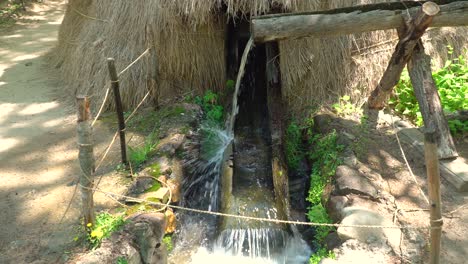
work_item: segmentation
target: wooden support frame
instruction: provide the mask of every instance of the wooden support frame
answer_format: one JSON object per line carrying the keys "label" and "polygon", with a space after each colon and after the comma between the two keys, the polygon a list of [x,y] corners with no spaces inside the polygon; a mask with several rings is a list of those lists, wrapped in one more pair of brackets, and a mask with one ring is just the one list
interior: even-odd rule
{"label": "wooden support frame", "polygon": [[410,58],[415,46],[431,23],[435,15],[439,13],[440,10],[438,5],[431,2],[427,2],[421,7],[419,12],[411,21],[408,29],[400,39],[397,45],[384,74],[377,86],[368,98],[368,107],[372,109],[382,109],[385,105],[389,98],[393,88],[398,82],[403,70]]}
{"label": "wooden support frame", "polygon": [[[333,36],[359,33],[380,30],[395,29],[404,26],[404,17],[418,13],[422,2],[407,1],[402,2],[384,3],[343,8],[317,12],[281,14],[261,16],[253,18],[251,24],[251,33],[256,43],[266,42],[291,38]],[[468,1],[442,0],[434,2],[440,3],[440,12],[434,17],[431,27],[463,26],[468,25]]]}
{"label": "wooden support frame", "polygon": [[450,159],[458,157],[454,142],[451,135],[443,110],[437,88],[432,76],[431,65],[431,57],[425,53],[422,41],[419,41],[416,48],[414,50],[411,58],[407,65],[411,81],[422,115],[425,127],[427,128],[434,127],[435,140],[438,147],[438,155],[439,159]]}

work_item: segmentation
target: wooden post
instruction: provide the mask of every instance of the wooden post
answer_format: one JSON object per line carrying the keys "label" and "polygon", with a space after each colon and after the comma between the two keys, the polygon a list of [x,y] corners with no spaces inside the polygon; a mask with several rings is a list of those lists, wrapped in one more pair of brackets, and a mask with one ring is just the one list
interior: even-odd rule
{"label": "wooden post", "polygon": [[445,117],[436,85],[432,77],[431,64],[431,58],[425,53],[422,41],[419,41],[408,64],[409,73],[414,91],[420,107],[425,127],[430,127],[432,121],[433,122],[435,133],[435,138],[437,145],[439,159],[449,159],[456,158],[458,154]]}
{"label": "wooden post", "polygon": [[95,168],[95,163],[93,151],[92,132],[90,108],[90,103],[88,97],[78,96],[76,98],[78,109],[78,121],[77,129],[79,152],[79,160],[81,171],[80,180],[82,203],[82,212],[84,219],[84,225],[86,230],[90,230],[87,225],[90,223],[94,226],[95,221],[93,197],[93,186],[94,184],[93,175]]}
{"label": "wooden post", "polygon": [[375,89],[368,98],[368,107],[372,109],[382,109],[385,105],[391,93],[393,88],[398,82],[402,72],[406,64],[409,60],[416,45],[432,21],[433,17],[438,14],[440,10],[438,5],[432,2],[426,2],[420,9],[419,13],[412,19],[408,29],[404,37],[400,39],[397,45],[385,72],[382,78]]}
{"label": "wooden post", "polygon": [[113,91],[115,100],[117,117],[118,117],[119,127],[119,131],[121,151],[121,155],[122,163],[128,168],[128,163],[126,151],[125,128],[125,123],[119,87],[119,83],[118,76],[116,71],[114,59],[112,58],[107,58],[108,65],[111,81]]}
{"label": "wooden post", "polygon": [[440,181],[439,163],[438,159],[435,130],[432,127],[432,131],[425,133],[425,159],[427,172],[430,207],[430,219],[431,227],[430,260],[430,264],[438,264],[440,257],[441,237],[443,221],[442,219],[441,208]]}

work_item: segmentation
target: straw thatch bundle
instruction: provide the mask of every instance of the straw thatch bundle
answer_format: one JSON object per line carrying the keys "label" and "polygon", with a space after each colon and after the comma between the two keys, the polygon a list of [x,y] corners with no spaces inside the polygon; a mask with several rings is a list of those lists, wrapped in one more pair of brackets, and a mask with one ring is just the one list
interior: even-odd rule
{"label": "straw thatch bundle", "polygon": [[[123,103],[128,107],[135,106],[149,90],[154,99],[159,104],[189,92],[200,93],[207,89],[218,90],[225,86],[225,40],[227,17],[257,15],[270,12],[271,8],[280,6],[286,11],[322,10],[372,2],[376,0],[210,0],[140,0],[136,1],[120,0],[70,0],[59,35],[59,44],[53,55],[54,60],[62,72],[64,79],[72,93],[78,92],[102,98],[108,77],[106,57],[115,57],[118,70],[122,69],[147,49],[151,48],[147,56],[121,76]],[[396,41],[396,33],[392,31],[382,31],[349,36],[280,41],[280,58],[284,97],[294,112],[299,112],[316,102],[323,102],[348,93],[354,99],[364,99],[383,73]],[[434,56],[436,65],[441,65],[445,60],[447,44],[451,44],[458,51],[468,47],[467,28],[433,29],[426,35],[428,51]]]}

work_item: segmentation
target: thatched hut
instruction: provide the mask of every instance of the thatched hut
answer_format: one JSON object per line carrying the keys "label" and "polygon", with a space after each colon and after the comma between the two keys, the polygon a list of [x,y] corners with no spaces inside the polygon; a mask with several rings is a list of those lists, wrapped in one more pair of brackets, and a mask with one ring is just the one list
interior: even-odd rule
{"label": "thatched hut", "polygon": [[[245,37],[250,17],[270,13],[321,10],[377,2],[377,0],[190,0],[69,0],[64,20],[59,33],[59,45],[52,55],[72,95],[76,91],[102,98],[108,77],[106,57],[114,57],[120,70],[149,48],[149,54],[121,77],[123,103],[128,107],[136,106],[148,90],[152,92],[153,102],[161,104],[191,92],[199,94],[208,89],[218,91],[224,88],[231,66],[235,64],[229,57],[229,53],[239,53],[240,48],[230,45],[233,36]],[[396,32],[392,30],[337,37],[313,38],[280,41],[278,55],[280,63],[282,95],[292,111],[300,112],[316,102],[323,102],[348,93],[355,101],[364,100],[380,78],[387,64],[397,40]],[[432,29],[425,36],[427,50],[433,56],[436,67],[442,65],[447,55],[446,46],[450,44],[459,52],[468,46],[466,39],[468,31],[467,27]]]}

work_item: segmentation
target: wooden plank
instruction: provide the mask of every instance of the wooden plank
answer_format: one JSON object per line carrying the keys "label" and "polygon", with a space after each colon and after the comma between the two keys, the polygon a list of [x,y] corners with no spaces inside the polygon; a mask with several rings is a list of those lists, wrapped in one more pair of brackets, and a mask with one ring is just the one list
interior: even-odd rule
{"label": "wooden plank", "polygon": [[438,6],[431,2],[427,2],[421,7],[419,12],[411,21],[408,29],[406,30],[401,29],[398,34],[402,35],[399,41],[384,73],[376,88],[372,92],[368,99],[368,107],[372,109],[383,109],[386,104],[394,86],[398,83],[402,72],[405,66],[409,60],[417,43],[433,20],[434,15],[438,14],[440,10]]}
{"label": "wooden plank", "polygon": [[[420,2],[406,3],[382,4],[359,6],[348,8],[337,9],[320,12],[282,14],[254,17],[251,22],[251,33],[256,43],[292,38],[334,36],[361,33],[370,31],[394,29],[404,26],[404,18],[409,14],[415,15],[420,8]],[[468,1],[435,1],[441,3],[447,3],[440,6],[441,12],[434,17],[431,27],[464,26],[468,25]],[[411,7],[406,10],[406,6]]]}
{"label": "wooden plank", "polygon": [[408,63],[408,68],[410,77],[423,119],[426,128],[434,128],[436,135],[436,140],[438,148],[438,155],[440,159],[449,159],[456,158],[458,155],[447,121],[446,121],[437,88],[432,76],[431,65],[431,58],[425,53],[423,43],[420,41],[415,49],[409,62]]}

